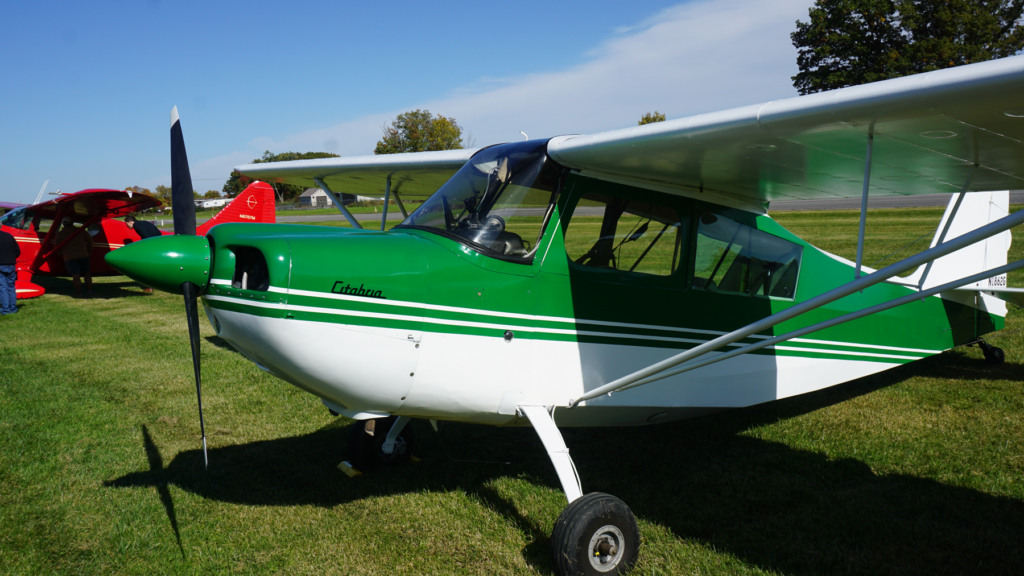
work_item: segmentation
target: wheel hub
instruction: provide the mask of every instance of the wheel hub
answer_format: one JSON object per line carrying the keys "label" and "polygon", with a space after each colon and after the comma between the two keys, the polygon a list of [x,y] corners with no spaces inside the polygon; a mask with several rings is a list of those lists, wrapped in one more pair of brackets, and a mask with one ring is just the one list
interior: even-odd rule
{"label": "wheel hub", "polygon": [[590,541],[588,558],[592,567],[599,572],[609,572],[617,567],[622,558],[622,545],[624,541],[624,536],[620,529],[613,525],[604,525],[595,532]]}

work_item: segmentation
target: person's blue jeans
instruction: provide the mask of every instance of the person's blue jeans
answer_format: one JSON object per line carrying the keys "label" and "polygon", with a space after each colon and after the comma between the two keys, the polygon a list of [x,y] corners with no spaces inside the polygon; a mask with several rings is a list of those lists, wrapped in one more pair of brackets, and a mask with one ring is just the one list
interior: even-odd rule
{"label": "person's blue jeans", "polygon": [[6,315],[18,312],[16,304],[16,294],[15,283],[17,276],[16,267],[13,265],[0,265],[0,314]]}

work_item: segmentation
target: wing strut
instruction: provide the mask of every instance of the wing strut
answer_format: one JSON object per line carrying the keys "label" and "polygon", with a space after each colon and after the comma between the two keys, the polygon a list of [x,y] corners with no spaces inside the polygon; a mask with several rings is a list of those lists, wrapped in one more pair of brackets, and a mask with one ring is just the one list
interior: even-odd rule
{"label": "wing strut", "polygon": [[864,174],[858,240],[855,273],[855,280],[860,278],[862,263],[864,243],[870,179],[873,148],[873,134],[869,134],[868,136]]}
{"label": "wing strut", "polygon": [[391,189],[391,176],[389,175],[387,176],[385,193],[383,211],[382,209],[381,228],[381,232],[385,231],[386,221],[390,199]]}
{"label": "wing strut", "polygon": [[314,182],[324,191],[353,227],[357,229],[362,229],[362,227],[337,196],[321,178],[313,178]]}
{"label": "wing strut", "polygon": [[394,197],[399,208],[402,213],[404,218],[408,219],[408,213],[400,197],[397,188],[393,193]]}
{"label": "wing strut", "polygon": [[49,179],[48,179],[44,181],[44,182],[33,204],[39,204],[44,194],[44,193],[49,181]]}
{"label": "wing strut", "polygon": [[956,290],[965,285],[977,282],[1015,270],[1024,268],[1024,259],[1019,261],[986,271],[917,293],[907,295],[900,298],[825,321],[778,336],[764,340],[715,356],[687,364],[675,370],[656,374],[620,388],[619,391],[639,386],[683,373],[698,368],[729,359],[742,354],[748,353],[817,331],[906,304],[943,292]]}
{"label": "wing strut", "polygon": [[[569,408],[580,402],[622,389],[641,380],[709,352],[714,351],[800,315],[856,292],[885,281],[902,273],[1000,233],[1024,222],[1024,209],[970,232],[888,266],[876,272],[857,279],[796,305],[702,344],[597,388],[569,402]],[[922,292],[911,294],[917,299],[922,298]]]}

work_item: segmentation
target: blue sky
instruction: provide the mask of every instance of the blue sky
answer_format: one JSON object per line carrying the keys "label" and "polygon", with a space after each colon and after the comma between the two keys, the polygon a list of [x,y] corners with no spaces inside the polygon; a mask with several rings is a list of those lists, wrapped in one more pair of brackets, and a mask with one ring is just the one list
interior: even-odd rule
{"label": "blue sky", "polygon": [[796,19],[805,17],[812,0],[712,0],[673,2],[659,0],[485,3],[481,2],[180,2],[146,0],[130,2],[76,3],[17,3],[4,8],[0,71],[5,86],[0,94],[0,168],[4,177],[0,201],[33,201],[44,179],[50,179],[48,191],[136,185],[147,187],[169,183],[169,111],[179,106],[196,190],[220,189],[233,166],[271,152],[325,150],[345,155],[370,154],[384,124],[401,111],[422,107],[457,119],[476,146],[521,138],[519,129],[535,138],[567,133],[589,133],[630,126],[646,111],[659,110],[674,118],[797,95],[789,78],[796,73],[795,50],[788,40]]}

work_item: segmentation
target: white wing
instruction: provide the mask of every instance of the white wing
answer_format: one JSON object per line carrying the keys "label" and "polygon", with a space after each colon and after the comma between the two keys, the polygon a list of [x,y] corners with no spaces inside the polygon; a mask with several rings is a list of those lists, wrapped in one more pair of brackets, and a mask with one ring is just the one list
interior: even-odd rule
{"label": "white wing", "polygon": [[315,187],[314,178],[321,178],[334,192],[370,196],[383,196],[387,178],[391,177],[392,190],[400,193],[403,198],[428,196],[435,191],[463,166],[477,149],[457,150],[334,158],[251,164],[236,167],[236,171],[258,180],[299,185],[306,187]]}
{"label": "white wing", "polygon": [[970,190],[1004,190],[1024,187],[1024,55],[1008,58],[762,104],[598,134],[556,139],[549,144],[549,153],[560,163],[596,177],[725,195],[753,205],[774,200],[860,197],[869,132],[874,134],[871,195],[901,195],[958,192],[974,164],[980,165]]}
{"label": "white wing", "polygon": [[[871,191],[873,197],[958,192],[976,163],[979,167],[970,190],[986,191],[1024,188],[1024,55],[1003,59],[713,113],[591,135],[559,137],[549,143],[548,151],[555,160],[586,175],[693,195],[705,192],[710,198],[729,198],[751,207],[774,200],[848,198],[861,196],[868,135],[874,134]],[[313,177],[322,178],[334,191],[382,197],[387,176],[403,196],[427,196],[436,190],[476,152],[465,150],[311,160],[238,166],[237,171],[258,179],[314,187]]]}

